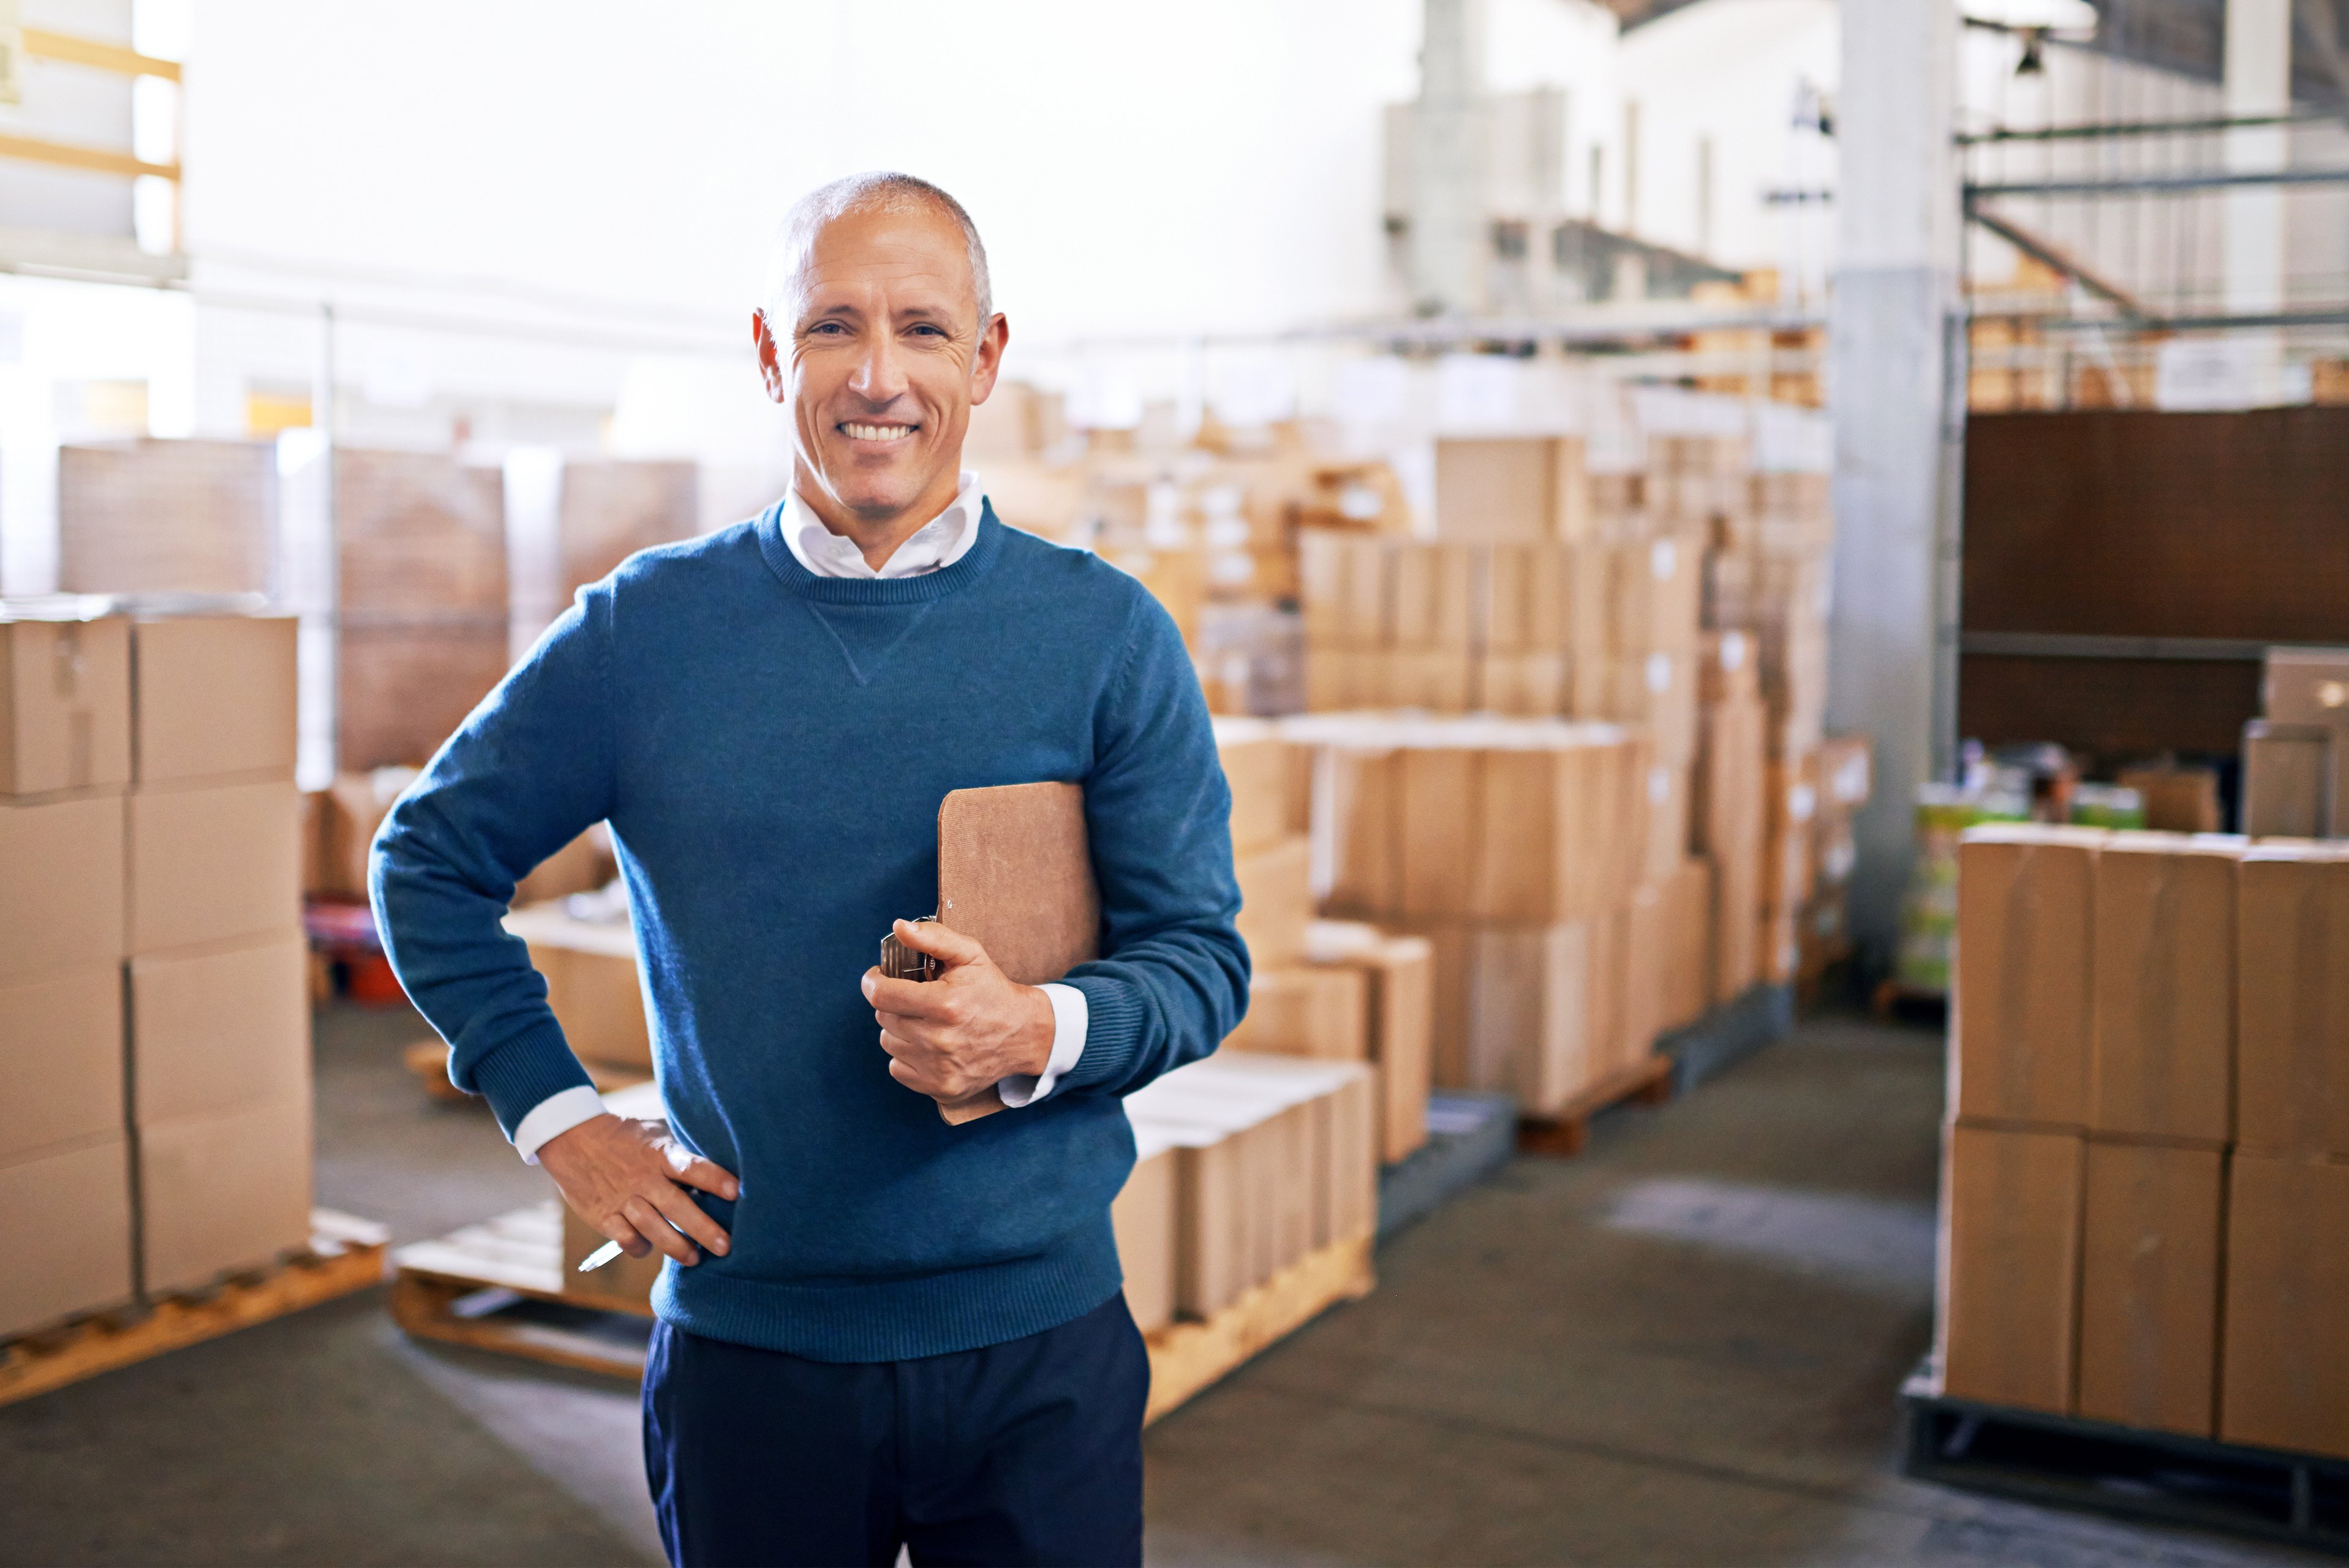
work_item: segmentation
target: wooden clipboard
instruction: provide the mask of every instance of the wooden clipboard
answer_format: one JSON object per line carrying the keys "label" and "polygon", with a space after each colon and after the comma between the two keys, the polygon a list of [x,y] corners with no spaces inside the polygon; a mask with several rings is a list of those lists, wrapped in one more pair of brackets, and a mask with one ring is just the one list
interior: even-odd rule
{"label": "wooden clipboard", "polygon": [[[1061,979],[1071,968],[1099,955],[1100,901],[1090,858],[1082,787],[1063,781],[955,790],[945,796],[938,813],[938,922],[978,942],[1010,980],[1031,986]],[[992,1085],[963,1100],[938,1105],[941,1119],[956,1126],[1004,1109]],[[884,971],[890,971],[894,934],[885,942]]]}

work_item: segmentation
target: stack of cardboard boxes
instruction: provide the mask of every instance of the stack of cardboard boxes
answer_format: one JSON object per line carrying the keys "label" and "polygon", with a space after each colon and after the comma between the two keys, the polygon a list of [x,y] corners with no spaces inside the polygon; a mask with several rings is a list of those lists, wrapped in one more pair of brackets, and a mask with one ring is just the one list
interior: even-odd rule
{"label": "stack of cardboard boxes", "polygon": [[1423,1143],[1434,1002],[1433,952],[1425,941],[1373,927],[1315,921],[1308,821],[1308,753],[1263,720],[1217,718],[1218,750],[1233,796],[1231,831],[1242,903],[1238,923],[1252,963],[1248,1012],[1225,1048],[1371,1064],[1379,1160],[1399,1161]]}
{"label": "stack of cardboard boxes", "polygon": [[131,779],[129,624],[119,617],[85,621],[0,619],[0,1338],[129,1299],[134,1291],[129,1151],[123,1111],[124,792]]}
{"label": "stack of cardboard boxes", "polygon": [[1848,903],[1848,882],[1857,861],[1855,816],[1872,796],[1873,752],[1866,737],[1844,736],[1826,738],[1816,755],[1816,811],[1809,836],[1810,854],[1806,875],[1807,897],[1798,914],[1796,977],[1806,985],[1815,985],[1828,966],[1850,955],[1852,948]]}
{"label": "stack of cardboard boxes", "polygon": [[140,438],[110,444],[60,447],[57,469],[60,587],[72,593],[266,594],[276,583],[277,463],[274,444],[264,441]]}
{"label": "stack of cardboard boxes", "polygon": [[0,886],[0,1043],[22,1056],[0,1160],[21,1154],[0,1176],[17,1199],[6,1211],[12,1267],[0,1332],[109,1305],[133,1294],[192,1289],[305,1243],[309,1233],[312,1116],[305,948],[299,923],[299,806],[295,786],[295,628],[289,620],[233,617],[110,618],[77,623],[16,621],[0,625],[8,676],[6,802],[0,814],[9,875]]}
{"label": "stack of cardboard boxes", "polygon": [[2286,1449],[2349,1456],[2349,854],[2326,845],[2003,823],[1970,830],[1961,849],[1959,959],[1946,1173],[1940,1352],[1945,1391],[1985,1402]]}
{"label": "stack of cardboard boxes", "polygon": [[1763,893],[1765,825],[1765,712],[1761,700],[1754,644],[1744,633],[1733,630],[1704,636],[1699,664],[1699,755],[1692,777],[1692,843],[1711,882],[1707,912],[1706,1002],[1717,1006],[1741,995],[1760,977],[1762,944],[1769,917]]}
{"label": "stack of cardboard boxes", "polygon": [[2249,834],[2316,838],[2349,838],[2349,648],[2276,647],[2268,651],[2263,686],[2264,717],[2247,725],[2243,743],[2242,828]]}
{"label": "stack of cardboard boxes", "polygon": [[1702,886],[1683,863],[1661,882],[1646,878],[1647,742],[1621,727],[1494,718],[1443,719],[1330,714],[1285,721],[1281,733],[1314,749],[1313,826],[1326,912],[1427,938],[1434,956],[1433,1081],[1446,1087],[1511,1091],[1535,1115],[1556,1110],[1582,1088],[1646,1052],[1674,1003],[1687,996],[1705,938]]}
{"label": "stack of cardboard boxes", "polygon": [[1160,1078],[1125,1099],[1137,1145],[1137,1164],[1112,1209],[1129,1305],[1144,1333],[1183,1317],[1207,1318],[1315,1251],[1368,1239],[1376,1230],[1376,1135],[1371,1073],[1359,1063],[1307,1061],[1226,1050]]}

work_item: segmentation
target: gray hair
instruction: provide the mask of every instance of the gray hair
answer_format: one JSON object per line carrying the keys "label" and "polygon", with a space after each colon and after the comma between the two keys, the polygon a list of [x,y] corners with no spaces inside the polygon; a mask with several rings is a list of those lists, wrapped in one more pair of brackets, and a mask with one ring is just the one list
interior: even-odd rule
{"label": "gray hair", "polygon": [[788,329],[791,294],[818,234],[827,223],[855,209],[893,212],[926,210],[951,217],[963,235],[982,329],[993,313],[987,253],[975,224],[964,207],[945,190],[916,177],[895,171],[869,171],[835,180],[802,197],[791,209],[780,228],[771,254],[762,298],[768,317],[777,329]]}

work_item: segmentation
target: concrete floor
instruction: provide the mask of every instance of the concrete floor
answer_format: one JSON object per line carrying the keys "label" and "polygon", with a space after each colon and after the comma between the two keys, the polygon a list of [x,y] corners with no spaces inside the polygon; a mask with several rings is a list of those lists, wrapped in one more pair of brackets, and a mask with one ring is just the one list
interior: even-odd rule
{"label": "concrete floor", "polygon": [[[1581,1161],[1523,1161],[1381,1248],[1378,1293],[1313,1325],[1154,1428],[1149,1437],[1149,1556],[1156,1564],[1512,1563],[2215,1565],[2319,1561],[2224,1538],[2148,1530],[1919,1486],[1898,1478],[1895,1392],[1929,1336],[1940,1050],[1932,1035],[1827,1018],[1664,1109],[1607,1117]],[[639,1467],[634,1390],[603,1379],[405,1341],[370,1293],[0,1410],[0,1563],[616,1564],[659,1562]],[[397,1047],[419,1033],[413,1016],[335,1010],[319,1028],[319,1201],[388,1222],[400,1241],[436,1233],[543,1195],[543,1177],[514,1161],[479,1107],[429,1104],[397,1066]]]}

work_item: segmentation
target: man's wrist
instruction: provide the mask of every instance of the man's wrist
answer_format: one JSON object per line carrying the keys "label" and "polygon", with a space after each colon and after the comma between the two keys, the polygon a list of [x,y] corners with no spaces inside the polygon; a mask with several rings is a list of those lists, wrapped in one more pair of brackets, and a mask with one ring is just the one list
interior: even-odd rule
{"label": "man's wrist", "polygon": [[527,1163],[537,1164],[539,1152],[545,1145],[581,1124],[609,1112],[596,1090],[588,1086],[581,1085],[561,1090],[540,1102],[516,1124],[512,1140],[516,1150]]}

